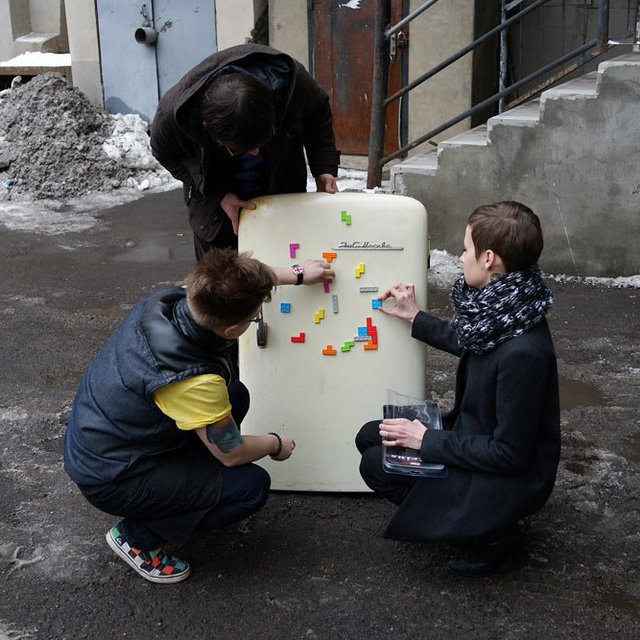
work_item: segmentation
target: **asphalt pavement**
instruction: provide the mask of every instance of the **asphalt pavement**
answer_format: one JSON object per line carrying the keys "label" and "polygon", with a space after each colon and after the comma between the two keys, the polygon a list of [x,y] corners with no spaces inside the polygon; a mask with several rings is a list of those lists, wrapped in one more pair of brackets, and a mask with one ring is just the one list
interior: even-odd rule
{"label": "asphalt pavement", "polygon": [[[158,586],[142,580],[109,550],[103,536],[114,520],[89,506],[63,472],[61,457],[62,438],[74,393],[84,368],[127,310],[148,292],[179,282],[193,264],[193,247],[180,192],[157,193],[109,210],[84,212],[87,222],[70,228],[10,229],[0,223],[0,577],[0,640],[30,638],[41,640],[134,638],[295,639],[425,638],[436,639],[640,638],[640,409],[640,291],[575,281],[550,281],[557,300],[548,318],[556,342],[561,380],[563,452],[556,489],[545,509],[523,524],[531,559],[525,570],[481,579],[457,578],[446,572],[448,550],[445,544],[407,544],[382,539],[382,530],[394,507],[368,494],[273,493],[262,512],[243,524],[193,540],[180,552],[192,565],[192,576],[182,584]],[[452,399],[455,358],[431,350],[425,391],[448,405]],[[430,308],[443,316],[449,312],[447,291],[430,285]]]}

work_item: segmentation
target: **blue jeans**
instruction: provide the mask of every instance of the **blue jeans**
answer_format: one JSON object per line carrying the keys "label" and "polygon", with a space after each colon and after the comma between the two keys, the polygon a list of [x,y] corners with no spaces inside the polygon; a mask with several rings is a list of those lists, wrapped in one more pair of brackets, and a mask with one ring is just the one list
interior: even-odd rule
{"label": "blue jeans", "polygon": [[[190,433],[183,448],[158,456],[156,467],[148,471],[117,482],[96,487],[80,487],[83,494],[96,508],[111,514],[124,517],[118,525],[131,545],[143,549],[153,549],[165,543],[183,545],[194,532],[222,527],[238,521],[258,511],[265,503],[269,495],[270,477],[265,470],[253,463],[231,468],[224,467],[208,450],[195,433]],[[228,386],[234,420],[239,426],[249,407],[249,394],[243,384],[238,381]]]}

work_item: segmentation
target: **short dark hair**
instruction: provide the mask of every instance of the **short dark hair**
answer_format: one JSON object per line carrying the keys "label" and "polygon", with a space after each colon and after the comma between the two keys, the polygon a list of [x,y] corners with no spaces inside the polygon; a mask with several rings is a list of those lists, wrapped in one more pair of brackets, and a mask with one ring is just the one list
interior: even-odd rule
{"label": "short dark hair", "polygon": [[275,119],[275,111],[271,89],[250,74],[240,73],[228,73],[215,78],[206,90],[201,100],[201,116],[203,127],[217,143],[244,151],[262,146],[272,137]]}
{"label": "short dark hair", "polygon": [[468,220],[476,253],[477,259],[484,250],[491,250],[500,256],[508,272],[520,270],[536,264],[541,254],[543,247],[543,236],[539,218],[530,208],[518,202],[512,201],[505,201],[498,203],[480,206],[473,211]]}
{"label": "short dark hair", "polygon": [[198,324],[210,330],[215,330],[247,320],[263,302],[271,300],[272,291],[277,282],[275,273],[270,267],[251,257],[249,253],[238,253],[232,249],[217,249],[213,248],[205,254],[185,279],[188,306]]}

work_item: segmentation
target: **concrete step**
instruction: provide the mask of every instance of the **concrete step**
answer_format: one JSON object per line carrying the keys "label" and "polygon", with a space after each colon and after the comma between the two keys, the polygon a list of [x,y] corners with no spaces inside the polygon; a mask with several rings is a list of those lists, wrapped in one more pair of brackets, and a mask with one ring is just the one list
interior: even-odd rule
{"label": "concrete step", "polygon": [[15,39],[15,47],[18,54],[30,52],[58,52],[58,42],[59,34],[55,33],[43,33],[31,32]]}
{"label": "concrete step", "polygon": [[485,146],[488,144],[487,129],[487,125],[481,125],[470,130],[457,135],[449,139],[443,141],[438,144],[438,147],[442,149],[466,146]]}
{"label": "concrete step", "polygon": [[392,192],[413,197],[423,203],[429,215],[431,247],[455,253],[459,248],[460,233],[470,212],[480,204],[506,199],[524,202],[540,216],[545,232],[545,248],[540,266],[545,270],[580,275],[630,275],[638,272],[640,260],[635,244],[640,230],[640,219],[637,214],[640,200],[637,169],[640,159],[640,53],[633,53],[599,63],[598,70],[544,91],[540,97],[489,119],[486,127],[478,127],[440,143],[437,150],[410,159],[392,168]]}
{"label": "concrete step", "polygon": [[540,118],[540,99],[535,99],[490,118],[487,123],[487,127],[489,135],[494,127],[499,125],[531,127],[538,125]]}
{"label": "concrete step", "polygon": [[395,165],[390,168],[390,176],[389,189],[391,193],[399,193],[402,189],[396,180],[396,176],[406,173],[409,174],[426,176],[435,175],[438,167],[438,151],[435,149],[431,151],[413,156]]}

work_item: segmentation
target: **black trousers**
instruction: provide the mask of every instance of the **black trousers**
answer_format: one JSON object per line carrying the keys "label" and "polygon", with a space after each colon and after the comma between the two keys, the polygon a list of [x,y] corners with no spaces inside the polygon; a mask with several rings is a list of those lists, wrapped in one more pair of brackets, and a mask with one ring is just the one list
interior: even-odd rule
{"label": "black trousers", "polygon": [[[194,532],[219,528],[240,520],[259,510],[267,500],[270,486],[270,478],[265,470],[254,464],[231,468],[224,467],[209,451],[195,433],[190,433],[185,445],[178,450],[157,456],[157,464],[146,472],[112,483],[95,487],[79,487],[91,504],[102,511],[125,518],[118,524],[131,545],[143,549],[153,549],[164,543],[183,545]],[[243,384],[237,381],[228,386],[234,420],[239,425],[249,409],[249,393]]]}
{"label": "black trousers", "polygon": [[199,261],[207,251],[213,248],[227,248],[238,249],[238,238],[233,231],[232,223],[223,212],[221,215],[225,215],[225,221],[218,234],[210,241],[206,241],[199,237],[194,232],[194,246],[196,258]]}
{"label": "black trousers", "polygon": [[360,474],[366,484],[376,493],[397,505],[402,502],[417,480],[413,477],[391,474],[385,471],[382,464],[382,442],[379,432],[380,420],[367,422],[360,430],[355,439],[356,446],[361,454]]}

